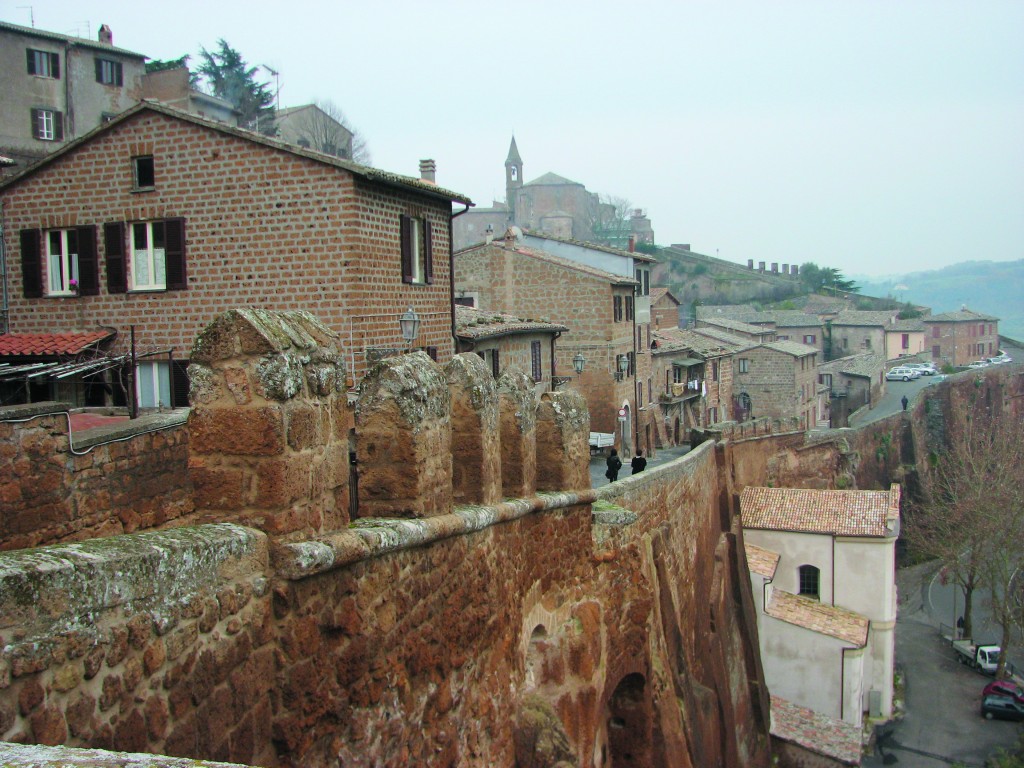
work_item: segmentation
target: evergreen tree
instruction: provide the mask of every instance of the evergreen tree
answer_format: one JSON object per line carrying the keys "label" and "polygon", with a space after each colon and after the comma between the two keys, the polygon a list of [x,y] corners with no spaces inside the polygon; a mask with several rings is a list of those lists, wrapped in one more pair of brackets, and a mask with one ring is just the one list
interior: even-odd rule
{"label": "evergreen tree", "polygon": [[146,73],[150,73],[168,70],[178,69],[187,67],[190,56],[185,55],[177,59],[171,60],[164,60],[152,59],[146,62],[145,67]]}
{"label": "evergreen tree", "polygon": [[202,49],[200,55],[202,63],[196,72],[202,77],[208,91],[213,95],[231,102],[240,112],[239,119],[240,127],[270,135],[276,134],[274,96],[267,82],[258,82],[256,76],[259,67],[250,67],[238,51],[232,48],[223,38],[218,43],[219,49],[213,52]]}

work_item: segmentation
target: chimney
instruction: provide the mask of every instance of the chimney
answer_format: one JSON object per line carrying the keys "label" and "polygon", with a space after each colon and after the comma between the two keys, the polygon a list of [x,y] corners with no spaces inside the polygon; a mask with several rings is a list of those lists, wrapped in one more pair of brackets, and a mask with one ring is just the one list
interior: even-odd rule
{"label": "chimney", "polygon": [[630,234],[628,241],[628,252],[634,253],[636,249],[636,238],[635,234]]}
{"label": "chimney", "polygon": [[494,230],[492,225],[488,223],[486,230],[486,243],[489,244],[493,241],[494,237]]}
{"label": "chimney", "polygon": [[419,162],[420,170],[420,175],[422,180],[432,184],[436,183],[436,162],[432,159],[424,159]]}
{"label": "chimney", "polygon": [[112,30],[108,25],[102,24],[98,32],[98,42],[112,46],[113,42]]}

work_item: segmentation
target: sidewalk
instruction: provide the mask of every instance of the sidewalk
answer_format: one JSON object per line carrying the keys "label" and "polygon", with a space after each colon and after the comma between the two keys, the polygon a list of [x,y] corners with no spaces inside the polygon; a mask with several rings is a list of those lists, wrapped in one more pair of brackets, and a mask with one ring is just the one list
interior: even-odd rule
{"label": "sidewalk", "polygon": [[[649,458],[647,465],[648,470],[674,460],[690,451],[688,443],[680,446],[658,449],[654,458]],[[608,484],[609,480],[604,476],[607,468],[605,455],[592,456],[590,463],[590,470],[592,487],[596,488]],[[623,466],[619,473],[620,480],[630,476],[630,459],[623,459]]]}

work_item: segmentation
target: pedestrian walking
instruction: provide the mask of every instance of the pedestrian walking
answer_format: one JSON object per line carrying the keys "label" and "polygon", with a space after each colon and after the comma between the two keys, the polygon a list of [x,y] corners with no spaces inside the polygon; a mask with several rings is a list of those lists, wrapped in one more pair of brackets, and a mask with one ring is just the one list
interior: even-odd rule
{"label": "pedestrian walking", "polygon": [[645,470],[647,462],[643,455],[642,449],[638,449],[636,454],[631,461],[631,474],[635,475]]}
{"label": "pedestrian walking", "polygon": [[908,407],[909,401],[906,395],[904,395],[901,399],[902,407],[904,411],[906,411]]}
{"label": "pedestrian walking", "polygon": [[617,453],[616,449],[612,448],[606,462],[607,467],[605,475],[610,482],[615,482],[617,479],[618,473],[622,466],[622,462]]}

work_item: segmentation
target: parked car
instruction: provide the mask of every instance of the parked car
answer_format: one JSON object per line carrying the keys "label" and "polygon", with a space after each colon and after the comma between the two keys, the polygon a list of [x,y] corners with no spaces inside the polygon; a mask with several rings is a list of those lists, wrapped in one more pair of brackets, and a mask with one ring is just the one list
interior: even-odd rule
{"label": "parked car", "polygon": [[1004,364],[1012,362],[1012,358],[1005,353],[1004,351],[1000,350],[1000,354],[994,357],[986,358],[990,364]]}
{"label": "parked car", "polygon": [[922,375],[931,376],[937,374],[938,370],[932,362],[926,362],[924,363],[907,363],[902,366],[904,367],[911,368],[919,371]]}
{"label": "parked car", "polygon": [[982,692],[982,696],[1003,696],[1011,698],[1019,703],[1024,704],[1024,691],[1013,680],[996,680],[989,683],[985,686]]}
{"label": "parked car", "polygon": [[966,366],[969,369],[979,369],[988,367],[992,364],[987,360],[981,360],[973,361]]}
{"label": "parked car", "polygon": [[921,372],[908,366],[898,366],[889,370],[885,375],[886,380],[896,380],[911,381],[909,380],[920,378]]}
{"label": "parked car", "polygon": [[1015,701],[1012,697],[991,695],[982,697],[981,708],[981,715],[988,719],[1024,720],[1024,704]]}

